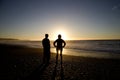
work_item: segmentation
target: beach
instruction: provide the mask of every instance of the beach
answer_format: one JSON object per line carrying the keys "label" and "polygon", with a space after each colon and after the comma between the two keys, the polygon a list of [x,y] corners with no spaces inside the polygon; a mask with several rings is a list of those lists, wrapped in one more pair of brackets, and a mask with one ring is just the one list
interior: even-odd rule
{"label": "beach", "polygon": [[[63,55],[63,58],[62,63],[59,57],[58,64],[56,64],[55,56],[56,56],[55,54],[51,53],[51,57],[50,62],[47,66],[46,64],[42,62],[43,54],[42,48],[32,48],[25,46],[5,44],[0,44],[0,48],[1,50],[0,54],[1,54],[0,58],[1,63],[0,74],[0,80],[119,80],[120,78],[120,59],[111,59],[99,58],[85,57],[77,56]],[[72,52],[73,54],[75,53],[73,52]]]}

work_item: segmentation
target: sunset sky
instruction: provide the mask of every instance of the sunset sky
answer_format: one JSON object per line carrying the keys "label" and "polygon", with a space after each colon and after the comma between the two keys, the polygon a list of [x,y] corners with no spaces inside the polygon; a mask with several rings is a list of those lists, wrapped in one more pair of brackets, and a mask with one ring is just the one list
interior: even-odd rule
{"label": "sunset sky", "polygon": [[44,34],[47,33],[49,34],[49,39],[52,40],[56,39],[58,34],[62,34],[63,38],[63,39],[67,40],[96,39],[120,39],[120,0],[0,0],[0,37],[3,38],[11,38],[27,40],[40,40],[44,38]]}

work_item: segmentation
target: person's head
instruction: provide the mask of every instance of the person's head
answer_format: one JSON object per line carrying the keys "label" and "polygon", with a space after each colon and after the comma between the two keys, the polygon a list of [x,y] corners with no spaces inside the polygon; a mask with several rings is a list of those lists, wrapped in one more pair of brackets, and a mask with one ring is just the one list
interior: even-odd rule
{"label": "person's head", "polygon": [[45,34],[45,38],[48,38],[49,35],[47,34]]}
{"label": "person's head", "polygon": [[59,39],[61,39],[61,35],[59,33],[58,38]]}

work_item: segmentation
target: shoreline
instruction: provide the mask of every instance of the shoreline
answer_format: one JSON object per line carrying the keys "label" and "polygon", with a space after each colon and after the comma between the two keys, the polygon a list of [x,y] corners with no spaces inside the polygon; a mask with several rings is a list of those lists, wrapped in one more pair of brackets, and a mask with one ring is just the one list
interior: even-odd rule
{"label": "shoreline", "polygon": [[[105,49],[107,50],[102,49],[104,50],[100,49],[101,50],[97,49],[99,50],[95,49],[94,50],[94,46],[91,50],[91,48],[87,49],[88,48],[84,49],[75,48],[73,49],[74,48],[65,47],[63,51],[63,55],[66,54],[64,55],[78,56],[86,57],[97,58],[103,58],[110,59],[108,58],[113,59],[120,59],[120,50],[119,49],[113,50],[107,49],[109,50]],[[31,43],[31,40],[30,42],[28,41],[29,42],[24,41],[26,42],[22,41],[22,42],[17,40],[17,41],[14,42],[13,39],[11,42],[9,39],[7,43],[6,41],[4,42],[4,39],[2,43],[2,41],[0,41],[0,44],[5,44],[3,43],[10,45],[22,46],[26,46],[27,47],[40,49],[41,48],[42,50],[42,45],[37,42],[38,43],[34,42],[36,43]],[[51,47],[51,52],[54,53],[57,51],[55,49],[52,45]]]}
{"label": "shoreline", "polygon": [[[74,56],[86,57],[90,58],[88,57],[93,58],[97,58],[104,59],[102,58],[107,59],[120,59],[120,54],[118,53],[114,53],[104,52],[90,51],[81,50],[71,49],[63,49],[63,55]],[[54,53],[56,52],[55,48],[51,48],[51,52]],[[74,51],[74,55],[73,53]]]}

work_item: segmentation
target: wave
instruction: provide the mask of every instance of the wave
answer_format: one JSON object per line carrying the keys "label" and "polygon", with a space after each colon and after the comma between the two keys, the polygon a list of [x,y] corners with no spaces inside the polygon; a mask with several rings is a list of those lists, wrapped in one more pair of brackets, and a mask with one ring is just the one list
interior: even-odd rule
{"label": "wave", "polygon": [[67,45],[66,48],[71,49],[83,50],[88,51],[92,51],[103,52],[116,53],[120,53],[120,40],[84,40],[80,41],[72,41],[68,43],[68,47]]}
{"label": "wave", "polygon": [[120,50],[113,50],[109,49],[111,50],[101,49],[91,49],[79,48],[65,48],[68,49],[73,49],[78,50],[89,51],[102,52],[115,53],[120,53]]}
{"label": "wave", "polygon": [[[76,41],[66,41],[67,44],[65,48],[68,49],[78,50],[91,51],[101,52],[116,53],[120,53],[120,40],[78,40]],[[30,47],[38,48],[42,48],[42,44],[41,41],[27,41],[13,40],[14,41],[10,40],[3,40],[1,41],[0,42],[1,43],[6,43],[10,44],[23,45]],[[51,41],[51,48],[54,48],[53,43],[53,41]]]}

